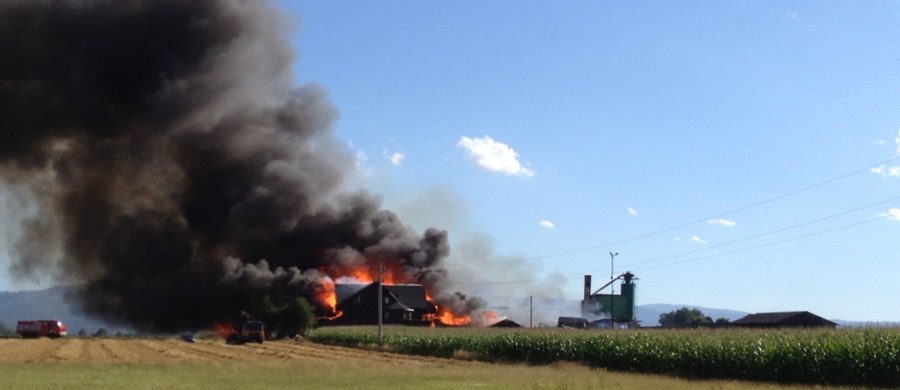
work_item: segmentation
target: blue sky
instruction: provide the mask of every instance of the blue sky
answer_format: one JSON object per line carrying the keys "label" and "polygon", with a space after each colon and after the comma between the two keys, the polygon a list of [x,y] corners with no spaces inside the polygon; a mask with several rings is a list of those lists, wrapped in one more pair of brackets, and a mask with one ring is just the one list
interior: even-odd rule
{"label": "blue sky", "polygon": [[[459,289],[489,296],[506,293],[580,298],[583,274],[594,274],[595,286],[610,277],[610,252],[616,252],[615,273],[630,270],[639,277],[638,304],[675,303],[757,312],[807,310],[831,319],[900,321],[896,302],[900,295],[900,109],[900,3],[893,1],[843,2],[641,2],[574,1],[555,4],[528,1],[454,2],[331,2],[282,0],[278,4],[298,25],[289,37],[297,52],[296,83],[321,85],[340,114],[333,131],[357,157],[359,172],[349,183],[383,195],[385,205],[419,230],[432,226],[449,230],[453,247],[449,265],[459,270]],[[12,286],[4,274],[0,287]]]}
{"label": "blue sky", "polygon": [[299,26],[292,39],[300,57],[295,67],[298,83],[316,83],[327,90],[340,115],[334,131],[359,158],[361,185],[383,194],[385,203],[419,229],[432,225],[450,230],[455,263],[466,263],[470,239],[488,247],[479,261],[489,272],[472,272],[464,289],[495,291],[557,284],[565,297],[579,298],[584,273],[608,281],[611,251],[616,252],[615,273],[631,269],[640,279],[638,303],[684,303],[749,311],[809,310],[829,318],[900,321],[895,303],[900,294],[900,239],[900,178],[897,173],[900,123],[900,43],[900,4],[893,2],[567,2],[550,6],[542,2],[300,2],[286,4]]}

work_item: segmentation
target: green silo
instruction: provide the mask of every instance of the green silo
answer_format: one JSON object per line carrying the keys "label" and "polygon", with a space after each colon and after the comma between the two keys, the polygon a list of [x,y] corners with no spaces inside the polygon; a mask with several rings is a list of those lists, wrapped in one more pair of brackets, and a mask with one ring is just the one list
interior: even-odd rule
{"label": "green silo", "polygon": [[[636,285],[633,281],[635,278],[632,273],[626,272],[615,279],[622,279],[623,281],[620,285],[620,294],[586,294],[585,298],[582,302],[582,317],[590,319],[601,317],[609,318],[611,312],[615,322],[622,322],[626,323],[635,321],[634,313]],[[590,290],[590,278],[586,274],[585,281],[585,288],[586,292]]]}

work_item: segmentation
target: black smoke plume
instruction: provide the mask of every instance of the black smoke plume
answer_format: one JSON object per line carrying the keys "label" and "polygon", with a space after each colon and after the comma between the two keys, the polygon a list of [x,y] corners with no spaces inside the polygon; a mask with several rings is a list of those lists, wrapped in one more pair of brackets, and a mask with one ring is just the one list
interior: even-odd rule
{"label": "black smoke plume", "polygon": [[38,211],[23,223],[11,270],[17,277],[32,278],[53,272],[60,281],[78,286],[75,298],[88,313],[155,332],[205,326],[238,312],[248,299],[277,287],[303,286],[324,275],[339,276],[342,272],[361,267],[376,270],[379,257],[409,282],[425,283],[449,307],[468,307],[461,295],[442,290],[447,273],[440,263],[449,251],[446,231],[431,228],[419,235],[380,205],[380,199],[368,193],[342,191],[346,176],[354,167],[351,155],[330,133],[336,113],[319,87],[296,87],[292,75],[293,53],[285,36],[287,23],[264,1],[233,0],[0,0],[0,177],[7,187],[23,188]]}

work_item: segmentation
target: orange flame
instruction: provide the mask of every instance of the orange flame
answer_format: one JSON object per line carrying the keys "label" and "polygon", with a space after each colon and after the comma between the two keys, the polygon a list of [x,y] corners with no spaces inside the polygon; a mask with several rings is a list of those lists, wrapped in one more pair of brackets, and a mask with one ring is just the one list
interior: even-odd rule
{"label": "orange flame", "polygon": [[323,278],[318,286],[315,287],[314,292],[315,298],[318,302],[321,305],[331,309],[331,312],[336,312],[337,299],[335,291],[335,284],[331,279]]}
{"label": "orange flame", "polygon": [[[378,280],[378,272],[370,270],[366,268],[356,268],[347,275],[349,278],[354,279],[358,282],[364,284],[369,284]],[[395,272],[390,269],[386,268],[382,275],[382,280],[385,285],[392,285],[404,282],[404,278],[398,279],[395,276]]]}
{"label": "orange flame", "polygon": [[465,315],[455,315],[454,313],[447,311],[440,314],[440,321],[446,325],[459,326],[464,326],[469,325],[472,321],[470,317]]}
{"label": "orange flame", "polygon": [[216,332],[220,337],[224,338],[228,338],[228,336],[234,333],[235,329],[233,326],[229,325],[222,324],[217,322],[213,323],[213,327]]}
{"label": "orange flame", "polygon": [[453,326],[465,326],[469,325],[472,321],[470,316],[464,315],[458,315],[448,310],[445,310],[440,307],[436,306],[437,310],[436,318],[444,325]]}

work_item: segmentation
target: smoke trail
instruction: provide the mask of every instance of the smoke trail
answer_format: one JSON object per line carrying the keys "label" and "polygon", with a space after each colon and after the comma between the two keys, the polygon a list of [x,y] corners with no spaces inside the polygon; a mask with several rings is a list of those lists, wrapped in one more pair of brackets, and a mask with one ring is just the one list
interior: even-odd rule
{"label": "smoke trail", "polygon": [[371,266],[377,257],[411,281],[438,288],[447,274],[440,261],[449,253],[446,232],[430,228],[419,234],[381,207],[379,198],[365,192],[341,193],[340,187],[353,166],[351,155],[330,133],[336,113],[321,89],[314,86],[295,88],[291,73],[292,52],[284,37],[286,24],[263,1],[221,0],[7,0],[0,3],[0,175],[4,182],[26,187],[39,212],[24,223],[11,269],[17,277],[36,277],[55,271],[61,281],[79,285],[77,299],[89,313],[149,330],[174,330],[205,325],[237,311],[246,301],[274,286],[289,286],[309,282],[313,273],[337,276],[348,269]]}

